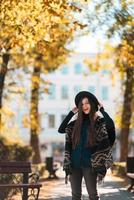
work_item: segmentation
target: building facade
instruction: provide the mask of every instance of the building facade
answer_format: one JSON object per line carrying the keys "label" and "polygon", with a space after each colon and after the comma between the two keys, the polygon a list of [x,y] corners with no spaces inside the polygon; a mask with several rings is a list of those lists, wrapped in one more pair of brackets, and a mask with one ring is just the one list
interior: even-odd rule
{"label": "building facade", "polygon": [[44,96],[40,102],[40,106],[41,124],[42,130],[40,135],[40,139],[41,143],[44,142],[64,142],[64,135],[58,133],[58,128],[61,122],[71,109],[75,106],[74,101],[75,96],[78,92],[82,90],[86,90],[96,95],[99,101],[104,105],[105,109],[110,115],[113,119],[115,116],[116,107],[118,96],[119,98],[120,87],[119,82],[113,83],[112,77],[110,71],[106,70],[102,70],[95,72],[91,72],[87,66],[84,61],[85,59],[93,57],[95,55],[83,54],[76,54],[69,58],[68,63],[63,65],[59,69],[52,73],[46,75],[46,79],[52,83],[49,89],[49,94],[44,94]]}

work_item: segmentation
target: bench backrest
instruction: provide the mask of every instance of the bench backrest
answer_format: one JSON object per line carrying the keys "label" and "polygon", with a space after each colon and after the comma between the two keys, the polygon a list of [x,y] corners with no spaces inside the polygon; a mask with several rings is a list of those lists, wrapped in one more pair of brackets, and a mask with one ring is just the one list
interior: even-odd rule
{"label": "bench backrest", "polygon": [[18,161],[0,161],[0,174],[15,173],[31,173],[31,164],[30,162]]}
{"label": "bench backrest", "polygon": [[134,173],[134,157],[127,157],[127,164],[126,162],[127,173]]}

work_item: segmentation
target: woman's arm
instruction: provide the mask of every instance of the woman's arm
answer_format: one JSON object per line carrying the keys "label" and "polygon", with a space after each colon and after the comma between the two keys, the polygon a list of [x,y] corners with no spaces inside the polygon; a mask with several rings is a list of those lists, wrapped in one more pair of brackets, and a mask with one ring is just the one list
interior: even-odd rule
{"label": "woman's arm", "polygon": [[72,140],[71,136],[72,130],[72,126],[68,125],[66,129],[65,146],[64,159],[63,166],[63,170],[64,170],[66,175],[65,178],[65,182],[67,185],[68,181],[68,175],[71,174],[72,174],[71,158],[72,144]]}
{"label": "woman's arm", "polygon": [[77,112],[78,111],[76,107],[74,107],[68,114],[63,121],[59,127],[58,130],[59,133],[65,133],[65,130],[68,124],[71,119]]}
{"label": "woman's arm", "polygon": [[58,129],[58,132],[61,133],[65,133],[65,130],[69,122],[74,115],[75,114],[71,111],[70,111],[61,124]]}
{"label": "woman's arm", "polygon": [[72,144],[71,135],[72,134],[68,133],[72,131],[69,129],[66,134],[65,137],[65,146],[64,159],[63,170],[67,171],[65,172],[68,173],[69,173],[71,169],[71,156]]}
{"label": "woman's arm", "polygon": [[104,108],[102,105],[100,108],[100,112],[101,112],[103,116],[105,121],[108,134],[109,142],[110,142],[110,146],[114,146],[113,145],[115,141],[116,134],[115,130],[115,126],[113,120],[112,119],[104,109]]}
{"label": "woman's arm", "polygon": [[103,179],[106,173],[106,169],[107,169],[111,166],[113,162],[111,153],[111,149],[108,136],[106,125],[104,118],[98,118],[95,125],[96,135],[96,144],[94,148],[92,150],[91,161],[93,169],[97,172],[98,179],[101,180]]}

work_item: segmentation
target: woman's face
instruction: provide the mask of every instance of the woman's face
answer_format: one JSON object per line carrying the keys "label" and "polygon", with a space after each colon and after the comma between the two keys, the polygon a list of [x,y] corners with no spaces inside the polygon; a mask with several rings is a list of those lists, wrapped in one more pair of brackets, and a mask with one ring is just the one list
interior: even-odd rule
{"label": "woman's face", "polygon": [[88,98],[84,97],[86,98],[83,98],[82,103],[82,110],[85,114],[89,114],[91,109],[91,108]]}

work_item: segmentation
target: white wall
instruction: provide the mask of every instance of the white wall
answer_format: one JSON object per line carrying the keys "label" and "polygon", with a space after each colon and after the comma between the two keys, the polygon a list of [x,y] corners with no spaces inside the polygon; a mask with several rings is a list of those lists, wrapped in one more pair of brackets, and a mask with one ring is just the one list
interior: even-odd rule
{"label": "white wall", "polygon": [[[48,95],[44,95],[46,96],[40,102],[40,112],[42,113],[46,113],[46,117],[42,117],[42,123],[45,128],[42,132],[40,136],[41,140],[41,142],[50,141],[64,141],[64,137],[60,134],[57,131],[58,128],[61,122],[61,115],[63,114],[67,114],[74,105],[74,101],[75,95],[74,90],[74,86],[80,85],[81,86],[81,90],[87,90],[89,86],[95,85],[95,94],[101,103],[102,102],[106,110],[110,115],[110,116],[114,118],[116,109],[116,101],[118,100],[120,91],[120,86],[119,81],[115,82],[114,86],[113,83],[111,79],[110,73],[105,74],[104,75],[102,71],[95,73],[90,73],[89,69],[85,65],[83,62],[84,59],[90,56],[91,55],[85,54],[78,54],[73,56],[71,56],[69,61],[66,65],[69,69],[69,73],[67,74],[63,74],[61,73],[61,69],[62,67],[55,72],[51,74],[46,75],[46,80],[48,80],[55,84],[56,88],[56,97],[54,100],[50,100]],[[65,84],[69,87],[69,98],[65,100],[61,99],[61,86]],[[83,73],[79,75],[74,73],[74,65],[77,63],[81,63],[84,71],[88,72],[87,76],[84,76]],[[56,119],[55,124],[56,124],[55,128],[53,128],[49,129],[48,124],[48,114],[54,114]],[[109,91],[109,96],[107,101],[103,100],[101,90],[103,86],[107,86]]]}

